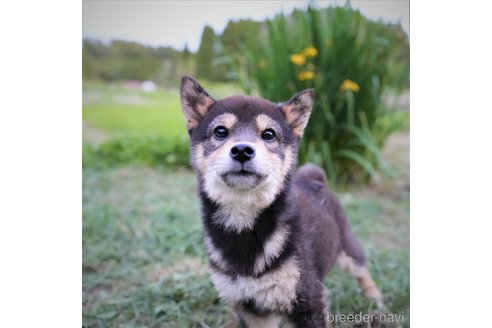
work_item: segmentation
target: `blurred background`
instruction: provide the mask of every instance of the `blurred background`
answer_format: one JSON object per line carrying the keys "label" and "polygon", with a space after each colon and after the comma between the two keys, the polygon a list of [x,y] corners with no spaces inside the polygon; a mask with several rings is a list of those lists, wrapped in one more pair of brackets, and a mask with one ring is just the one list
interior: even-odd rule
{"label": "blurred background", "polygon": [[[189,164],[189,144],[179,100],[180,77],[185,74],[195,76],[213,97],[219,98],[235,94],[255,94],[274,101],[284,101],[304,88],[316,88],[315,106],[301,146],[299,163],[312,162],[324,168],[329,177],[329,184],[339,195],[355,231],[368,253],[371,271],[381,287],[390,311],[404,316],[403,328],[409,326],[409,71],[410,62],[409,27],[409,1],[234,1],[83,1],[83,112],[83,323],[85,327],[115,326],[120,327],[236,327],[232,310],[219,299],[208,278],[195,178]],[[331,311],[338,313],[370,313],[375,306],[361,296],[355,281],[336,269],[324,280],[331,293]]]}

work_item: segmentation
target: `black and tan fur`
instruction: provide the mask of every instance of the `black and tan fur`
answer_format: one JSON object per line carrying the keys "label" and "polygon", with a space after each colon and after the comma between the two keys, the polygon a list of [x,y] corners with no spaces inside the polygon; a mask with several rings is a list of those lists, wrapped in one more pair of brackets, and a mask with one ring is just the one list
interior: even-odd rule
{"label": "black and tan fur", "polygon": [[[286,103],[277,104],[257,97],[235,96],[219,100],[214,99],[192,78],[184,76],[181,87],[181,100],[191,140],[192,163],[198,177],[205,232],[205,242],[209,256],[211,278],[220,296],[236,309],[243,327],[276,327],[281,319],[295,327],[326,327],[328,308],[326,290],[322,283],[324,277],[336,262],[357,278],[365,295],[376,300],[379,306],[383,306],[382,297],[367,268],[364,253],[352,233],[340,203],[328,188],[325,173],[318,167],[308,164],[296,171],[298,146],[311,112],[314,90],[305,90],[295,95]],[[274,131],[274,140],[267,140],[266,130]]]}

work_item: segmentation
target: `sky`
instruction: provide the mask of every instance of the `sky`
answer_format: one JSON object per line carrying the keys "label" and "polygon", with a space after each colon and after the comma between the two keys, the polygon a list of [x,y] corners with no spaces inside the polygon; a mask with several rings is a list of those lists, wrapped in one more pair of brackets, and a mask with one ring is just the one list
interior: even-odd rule
{"label": "sky", "polygon": [[[278,0],[274,1],[263,0],[209,1],[202,0],[188,1],[151,0],[147,1],[129,0],[125,1],[113,0],[106,1],[94,0],[83,0],[83,37],[108,41],[116,39],[134,41],[152,46],[171,46],[177,49],[183,49],[186,43],[191,51],[197,51],[204,26],[208,24],[220,35],[229,20],[247,19],[262,20],[272,17],[279,12],[290,13],[295,8],[307,8],[307,1]],[[401,23],[403,30],[409,34],[409,0],[351,0],[352,8],[360,9],[361,13],[367,17],[376,20],[381,19],[386,22]],[[322,1],[317,0],[316,5],[321,8],[336,5],[344,5],[345,1],[328,0]]]}

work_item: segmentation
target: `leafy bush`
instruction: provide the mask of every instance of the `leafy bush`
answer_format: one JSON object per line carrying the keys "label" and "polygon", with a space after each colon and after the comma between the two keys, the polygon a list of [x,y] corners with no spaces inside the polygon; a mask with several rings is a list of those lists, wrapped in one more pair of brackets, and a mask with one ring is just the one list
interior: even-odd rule
{"label": "leafy bush", "polygon": [[[407,61],[398,61],[393,40],[384,36],[392,31],[383,24],[369,21],[358,12],[350,8],[333,8],[318,10],[311,7],[306,11],[295,11],[290,19],[280,15],[268,22],[268,37],[261,50],[253,52],[243,47],[251,67],[236,68],[246,91],[251,91],[251,80],[261,96],[274,101],[287,101],[294,93],[306,88],[316,88],[316,97],[313,112],[300,151],[300,162],[313,162],[325,168],[332,184],[367,181],[370,177],[377,178],[379,169],[384,166],[380,154],[380,148],[390,133],[396,129],[397,125],[382,104],[381,97],[384,88],[399,81],[395,89],[401,88],[408,74]],[[398,78],[393,75],[396,66],[400,69]],[[251,73],[247,77],[244,72]]]}
{"label": "leafy bush", "polygon": [[168,138],[160,136],[140,136],[136,137],[127,137],[110,140],[100,145],[84,144],[83,149],[83,167],[92,167],[104,169],[131,164],[134,165],[145,165],[153,167],[172,167],[189,166],[189,142],[187,137],[177,138]]}

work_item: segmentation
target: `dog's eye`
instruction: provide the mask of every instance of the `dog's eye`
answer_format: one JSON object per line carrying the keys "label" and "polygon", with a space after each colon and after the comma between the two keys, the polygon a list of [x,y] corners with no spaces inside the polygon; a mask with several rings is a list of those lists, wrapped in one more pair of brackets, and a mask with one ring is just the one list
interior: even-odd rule
{"label": "dog's eye", "polygon": [[222,126],[219,126],[214,129],[214,135],[216,138],[221,140],[226,138],[228,136],[228,132],[226,128]]}
{"label": "dog's eye", "polygon": [[266,129],[262,134],[262,138],[266,141],[273,141],[275,138],[275,131],[271,129]]}

